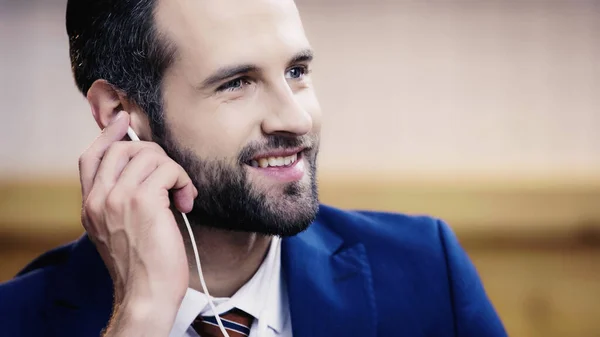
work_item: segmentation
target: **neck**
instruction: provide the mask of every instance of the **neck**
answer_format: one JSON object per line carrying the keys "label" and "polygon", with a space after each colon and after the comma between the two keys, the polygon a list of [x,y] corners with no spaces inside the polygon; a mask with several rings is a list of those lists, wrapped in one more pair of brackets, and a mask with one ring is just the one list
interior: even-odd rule
{"label": "neck", "polygon": [[[226,231],[202,226],[192,225],[194,237],[197,246],[204,278],[210,295],[214,297],[230,297],[246,283],[257,271],[264,259],[269,248],[272,237],[253,233]],[[204,293],[198,274],[194,253],[187,230],[184,225],[180,225],[187,252],[190,278],[189,287]]]}

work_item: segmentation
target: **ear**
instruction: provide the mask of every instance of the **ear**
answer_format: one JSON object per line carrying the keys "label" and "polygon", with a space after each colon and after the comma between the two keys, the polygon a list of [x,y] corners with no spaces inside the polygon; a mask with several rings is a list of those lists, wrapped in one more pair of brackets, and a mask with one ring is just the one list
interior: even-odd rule
{"label": "ear", "polygon": [[100,128],[104,129],[117,114],[121,111],[126,111],[130,116],[130,125],[134,130],[141,140],[152,140],[151,131],[148,118],[145,113],[141,110],[137,104],[132,103],[124,93],[114,87],[105,80],[100,79],[94,82],[87,93],[87,99],[90,105],[94,119]]}

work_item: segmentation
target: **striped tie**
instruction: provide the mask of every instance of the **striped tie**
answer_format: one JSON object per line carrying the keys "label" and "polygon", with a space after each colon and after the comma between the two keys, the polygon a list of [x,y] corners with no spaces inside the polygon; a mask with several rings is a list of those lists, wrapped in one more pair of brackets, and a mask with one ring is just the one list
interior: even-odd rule
{"label": "striped tie", "polygon": [[[241,310],[235,308],[220,316],[222,323],[230,337],[245,337],[249,336],[253,318],[252,316]],[[223,337],[215,317],[213,316],[198,316],[192,324],[192,326],[197,333],[202,337]]]}

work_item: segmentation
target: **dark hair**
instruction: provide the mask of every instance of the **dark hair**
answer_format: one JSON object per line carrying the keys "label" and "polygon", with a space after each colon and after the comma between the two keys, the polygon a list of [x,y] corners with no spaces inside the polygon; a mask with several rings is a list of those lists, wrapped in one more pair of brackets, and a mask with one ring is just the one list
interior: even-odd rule
{"label": "dark hair", "polygon": [[85,95],[93,83],[99,79],[104,79],[134,102],[148,115],[154,136],[162,139],[164,131],[162,111],[162,92],[161,87],[163,74],[173,61],[175,49],[157,30],[154,20],[154,11],[157,0],[68,0],[66,12],[66,28],[69,39],[70,58],[75,81],[80,91]]}

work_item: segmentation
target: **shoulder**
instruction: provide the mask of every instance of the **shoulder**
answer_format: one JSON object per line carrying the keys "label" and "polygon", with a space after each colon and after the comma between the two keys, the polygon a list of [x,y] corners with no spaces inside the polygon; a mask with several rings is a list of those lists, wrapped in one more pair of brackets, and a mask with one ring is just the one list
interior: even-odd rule
{"label": "shoulder", "polygon": [[52,283],[55,277],[68,259],[70,251],[70,244],[50,251],[42,255],[33,261],[20,272],[12,279],[4,283],[0,284],[0,315],[5,319],[4,322],[21,332],[35,328],[21,323],[29,320],[34,322],[40,319],[47,296],[52,290]]}
{"label": "shoulder", "polygon": [[[416,216],[394,213],[363,211],[348,211],[322,206],[317,223],[342,237],[347,244],[358,244],[365,247],[365,254],[369,262],[378,305],[384,312],[398,312],[398,298],[402,298],[401,305],[414,321],[427,320],[426,326],[441,330],[454,329],[457,336],[469,337],[480,336],[507,336],[502,325],[486,294],[476,269],[449,226],[442,220],[427,216]],[[392,328],[397,322],[397,317],[387,317],[381,319]],[[442,332],[432,332],[433,336]]]}
{"label": "shoulder", "polygon": [[[430,335],[439,335],[443,331],[453,328],[453,312],[450,286],[451,280],[448,268],[447,257],[444,241],[444,229],[446,225],[438,219],[428,216],[415,216],[397,213],[366,211],[348,211],[322,206],[317,223],[335,233],[342,238],[345,246],[360,246],[370,273],[370,281],[373,286],[373,297],[379,312],[381,312],[380,321],[382,328],[391,331],[399,323],[411,329],[418,327]],[[403,313],[401,318],[390,313]]]}
{"label": "shoulder", "polygon": [[399,278],[409,282],[414,290],[419,290],[424,293],[436,293],[446,297],[451,271],[449,267],[451,252],[462,249],[450,227],[441,220],[430,216],[419,216],[396,213],[367,211],[350,211],[322,206],[317,223],[335,233],[342,238],[346,246],[360,245],[364,247],[365,254],[370,264],[374,279],[380,279],[381,283],[393,288]]}
{"label": "shoulder", "polygon": [[441,219],[422,215],[410,215],[398,213],[355,210],[344,210],[322,205],[319,212],[317,222],[337,233],[347,241],[361,243],[368,246],[372,244],[383,246],[387,249],[394,249],[394,247],[419,251],[425,249],[429,249],[433,246],[441,247],[444,236],[451,234],[451,229]]}
{"label": "shoulder", "polygon": [[399,278],[410,281],[412,289],[419,289],[428,294],[433,288],[438,289],[440,294],[444,294],[447,289],[450,271],[448,267],[449,251],[460,249],[460,245],[448,225],[436,218],[428,216],[417,216],[395,213],[367,211],[352,211],[342,210],[326,206],[322,206],[318,217],[317,224],[335,233],[342,238],[345,246],[362,245],[370,265],[374,279],[381,279],[381,283],[393,288]]}

